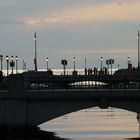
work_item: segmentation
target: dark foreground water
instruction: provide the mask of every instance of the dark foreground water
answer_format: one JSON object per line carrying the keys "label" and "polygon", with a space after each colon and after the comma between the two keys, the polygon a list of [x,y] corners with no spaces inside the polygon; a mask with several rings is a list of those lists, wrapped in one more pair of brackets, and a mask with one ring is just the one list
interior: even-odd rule
{"label": "dark foreground water", "polygon": [[98,108],[90,108],[92,109],[88,109],[66,115],[40,125],[40,127],[42,131],[36,129],[33,131],[29,131],[28,133],[21,135],[17,132],[13,135],[5,134],[1,134],[0,140],[30,140],[63,140],[67,139],[72,140],[122,140],[130,138],[139,138],[139,125],[136,113],[130,112],[123,110],[111,108],[104,110],[102,110]]}

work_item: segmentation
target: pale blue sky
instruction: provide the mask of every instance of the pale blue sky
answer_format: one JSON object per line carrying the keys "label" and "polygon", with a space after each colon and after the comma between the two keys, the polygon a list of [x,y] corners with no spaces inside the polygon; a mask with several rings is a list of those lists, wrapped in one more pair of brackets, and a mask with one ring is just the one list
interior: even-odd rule
{"label": "pale blue sky", "polygon": [[87,67],[93,67],[95,66],[100,67],[100,58],[102,55],[104,62],[105,67],[105,60],[111,58],[115,59],[115,68],[119,63],[120,67],[126,67],[128,55],[134,66],[137,66],[137,32],[140,27],[140,0],[76,0],[78,1],[72,0],[0,0],[0,53],[4,55],[4,56],[9,55],[10,56],[14,55],[19,57],[20,69],[23,58],[26,61],[28,69],[34,69],[33,58],[34,60],[34,39],[33,41],[34,32],[37,32],[38,66],[40,68],[46,68],[46,58],[49,57],[49,66],[52,68],[62,68],[61,63],[60,64],[62,58],[68,59],[68,68],[73,68],[73,57],[76,57],[76,67],[80,68],[84,68],[84,62],[85,56],[87,59]]}

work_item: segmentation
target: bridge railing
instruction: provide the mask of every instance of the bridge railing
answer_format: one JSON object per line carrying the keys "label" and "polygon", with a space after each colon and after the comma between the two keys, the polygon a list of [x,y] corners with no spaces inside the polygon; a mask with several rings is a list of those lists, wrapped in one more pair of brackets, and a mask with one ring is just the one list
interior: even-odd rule
{"label": "bridge railing", "polygon": [[43,79],[44,78],[37,78],[33,79],[29,82],[27,90],[28,89],[39,90],[43,90],[47,89],[51,90],[64,89],[68,90],[73,89],[97,89],[95,90],[102,89],[110,89],[108,90],[115,89],[135,89],[139,89],[140,87],[139,81],[140,78],[136,76],[137,77],[131,76],[133,77],[126,77],[125,74],[123,78],[121,75],[121,77],[110,75],[91,75],[87,76],[81,75],[73,76],[65,75],[67,76],[62,75],[60,76],[49,76]]}
{"label": "bridge railing", "polygon": [[140,74],[130,75],[125,74],[121,75],[114,74],[114,75],[103,74],[91,75],[50,75],[46,72],[29,72],[25,73],[13,75],[10,75],[8,78],[8,90],[12,92],[12,91],[16,91],[18,92],[26,90],[53,90],[64,89],[68,91],[68,90],[75,89],[81,89],[79,90],[88,89],[98,90],[103,89],[107,89],[111,90],[116,89],[124,89],[122,90],[131,89],[140,89]]}

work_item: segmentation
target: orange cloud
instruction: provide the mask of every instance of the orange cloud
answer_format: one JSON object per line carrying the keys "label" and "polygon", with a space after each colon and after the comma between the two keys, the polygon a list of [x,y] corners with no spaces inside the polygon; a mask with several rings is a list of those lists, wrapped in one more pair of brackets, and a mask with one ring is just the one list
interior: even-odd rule
{"label": "orange cloud", "polygon": [[48,16],[32,17],[25,20],[24,23],[28,25],[38,26],[39,25],[47,25],[45,24],[51,25],[68,23],[72,23],[89,22],[107,22],[126,21],[139,21],[140,9],[140,1],[138,2],[131,2],[125,3],[121,5],[117,4],[113,2],[105,4],[99,5],[94,5],[80,6],[78,7],[65,9],[59,12],[56,12],[52,13]]}

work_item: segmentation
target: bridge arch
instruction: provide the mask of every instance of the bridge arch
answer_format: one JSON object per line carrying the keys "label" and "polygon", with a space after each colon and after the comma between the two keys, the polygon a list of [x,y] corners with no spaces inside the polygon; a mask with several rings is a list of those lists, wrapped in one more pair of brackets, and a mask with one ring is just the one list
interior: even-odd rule
{"label": "bridge arch", "polygon": [[97,106],[103,109],[110,107],[118,108],[123,109],[134,112],[140,114],[140,107],[139,109],[140,103],[140,98],[139,91],[137,90],[114,91],[104,91],[100,90],[100,91],[96,90],[90,91],[79,91],[81,92],[74,91],[68,92],[70,91],[65,91],[61,90],[63,91],[53,91],[37,92],[39,91],[34,92],[26,91],[28,92],[23,94],[21,93],[17,93],[19,94],[13,93],[7,94],[3,93],[1,96],[0,113],[1,113],[0,120],[0,124],[4,126],[7,125],[15,126],[16,125],[23,125],[36,126],[45,122],[64,115],[73,112],[84,109],[93,107],[97,107]]}
{"label": "bridge arch", "polygon": [[105,109],[109,107],[112,107],[125,110],[131,111],[139,114],[140,113],[140,109],[139,108],[140,102],[136,101],[135,102],[131,101],[112,101],[104,100],[100,100],[98,101],[61,101],[39,102],[32,102],[32,104],[29,103],[28,106],[28,121],[30,125],[39,125],[43,123],[51,120],[64,115],[81,110],[86,109],[93,107],[100,107],[101,109]]}

